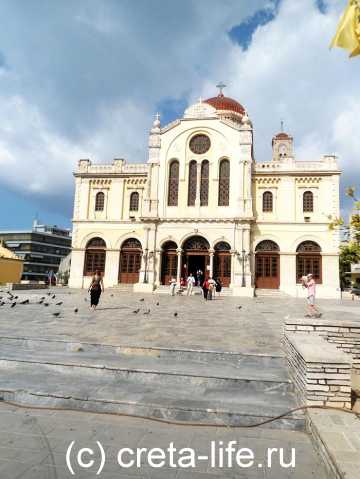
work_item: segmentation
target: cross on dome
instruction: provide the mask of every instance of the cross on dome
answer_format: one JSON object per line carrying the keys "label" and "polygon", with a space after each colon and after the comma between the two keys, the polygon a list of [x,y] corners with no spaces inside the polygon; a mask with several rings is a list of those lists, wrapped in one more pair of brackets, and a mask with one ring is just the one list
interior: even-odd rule
{"label": "cross on dome", "polygon": [[219,95],[217,96],[224,96],[223,91],[223,90],[226,86],[227,85],[223,83],[225,82],[219,82],[216,86],[219,90]]}

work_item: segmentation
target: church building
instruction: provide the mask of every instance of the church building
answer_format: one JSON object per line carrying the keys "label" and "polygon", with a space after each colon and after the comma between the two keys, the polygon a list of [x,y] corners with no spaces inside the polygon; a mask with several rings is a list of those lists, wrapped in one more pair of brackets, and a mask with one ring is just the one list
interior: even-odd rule
{"label": "church building", "polygon": [[129,163],[122,159],[116,159],[110,164],[94,164],[88,159],[81,159],[75,174],[76,185],[74,206],[70,287],[87,288],[95,269],[103,273],[105,287],[131,283],[134,291],[155,292],[169,285],[170,278],[180,279],[200,269],[210,277],[219,278],[228,293],[237,296],[253,296],[255,289],[278,290],[295,297],[304,295],[300,282],[303,275],[312,273],[318,285],[317,297],[339,297],[339,233],[329,228],[331,221],[339,216],[339,169],[335,156],[325,155],[315,161],[299,161],[295,159],[292,136],[282,131],[272,138],[272,158],[262,163],[256,162],[253,141],[253,125],[244,107],[235,100],[225,96],[220,85],[220,93],[215,97],[199,101],[186,109],[182,118],[162,127],[158,114],[149,133],[147,164]]}

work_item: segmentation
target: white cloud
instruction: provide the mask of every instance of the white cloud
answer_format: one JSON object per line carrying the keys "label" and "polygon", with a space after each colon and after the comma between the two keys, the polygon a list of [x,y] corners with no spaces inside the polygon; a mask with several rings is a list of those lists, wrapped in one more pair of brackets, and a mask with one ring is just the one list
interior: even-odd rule
{"label": "white cloud", "polygon": [[[271,157],[271,137],[280,129],[280,119],[285,119],[285,128],[294,136],[297,158],[306,160],[318,158],[321,154],[336,153],[339,157],[339,163],[344,172],[343,177],[343,184],[360,183],[360,140],[359,89],[360,63],[357,58],[349,60],[348,55],[344,50],[335,49],[330,51],[328,47],[331,39],[334,34],[344,2],[340,0],[332,0],[328,2],[327,14],[323,14],[319,11],[314,0],[282,0],[279,12],[273,21],[257,29],[248,50],[244,51],[240,46],[234,45],[227,53],[226,58],[228,87],[228,94],[236,98],[247,107],[254,124],[256,143],[256,156],[258,161],[268,161]],[[212,85],[217,72],[213,70],[211,78],[205,82],[203,89],[206,94],[210,94]]]}

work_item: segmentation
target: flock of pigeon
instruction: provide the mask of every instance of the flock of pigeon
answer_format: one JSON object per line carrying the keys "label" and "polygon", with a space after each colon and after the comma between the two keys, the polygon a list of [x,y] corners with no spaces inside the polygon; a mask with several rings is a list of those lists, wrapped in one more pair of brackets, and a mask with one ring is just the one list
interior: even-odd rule
{"label": "flock of pigeon", "polygon": [[[0,308],[8,304],[11,308],[15,308],[17,306],[30,304],[30,300],[28,298],[26,299],[20,300],[19,296],[15,295],[9,291],[0,290],[0,293],[5,293],[6,296],[0,296]],[[56,299],[56,294],[50,291],[46,295],[41,297],[40,300],[35,303],[43,306],[48,307],[52,305],[59,307],[63,304],[63,301],[54,302]],[[55,317],[59,317],[61,313],[60,311],[56,311],[51,314]],[[78,313],[78,308],[74,308],[74,313]]]}

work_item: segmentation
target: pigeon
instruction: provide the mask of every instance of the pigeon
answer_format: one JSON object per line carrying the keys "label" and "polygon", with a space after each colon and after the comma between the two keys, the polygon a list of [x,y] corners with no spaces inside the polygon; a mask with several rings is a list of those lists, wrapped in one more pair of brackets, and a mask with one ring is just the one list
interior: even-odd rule
{"label": "pigeon", "polygon": [[14,299],[18,299],[18,296],[15,296]]}
{"label": "pigeon", "polygon": [[243,306],[238,306],[237,309],[241,309],[242,307]]}
{"label": "pigeon", "polygon": [[156,305],[159,306],[161,304],[158,302],[156,302]]}
{"label": "pigeon", "polygon": [[138,301],[143,302],[144,300],[144,298],[142,298]]}
{"label": "pigeon", "polygon": [[58,317],[60,314],[60,312],[56,312],[52,313],[53,316]]}
{"label": "pigeon", "polygon": [[75,308],[74,311],[74,313],[77,313],[78,312],[78,308]]}
{"label": "pigeon", "polygon": [[142,314],[146,315],[149,315],[150,313],[150,309],[149,309],[143,312],[145,313]]}
{"label": "pigeon", "polygon": [[43,303],[45,307],[46,305],[46,307],[49,306],[49,303]]}
{"label": "pigeon", "polygon": [[49,296],[53,293],[50,292],[48,292],[47,295]]}
{"label": "pigeon", "polygon": [[29,304],[29,299],[25,299],[27,300],[24,300],[18,304],[26,305],[24,304]]}
{"label": "pigeon", "polygon": [[46,297],[44,296],[39,299],[44,300],[45,300]]}
{"label": "pigeon", "polygon": [[54,294],[52,297],[52,299],[55,299],[56,295]]}
{"label": "pigeon", "polygon": [[136,314],[140,311],[140,308],[139,308],[135,310],[134,309],[133,313]]}
{"label": "pigeon", "polygon": [[58,306],[59,306],[63,304],[63,302],[61,301],[55,304]]}
{"label": "pigeon", "polygon": [[43,304],[44,300],[45,299],[41,299],[38,303],[39,304]]}
{"label": "pigeon", "polygon": [[86,302],[89,300],[85,297],[84,300]]}
{"label": "pigeon", "polygon": [[0,307],[1,307],[6,303],[2,302],[0,303]]}
{"label": "pigeon", "polygon": [[174,317],[177,317],[178,315],[178,313],[176,311],[174,314]]}
{"label": "pigeon", "polygon": [[15,307],[17,303],[15,302],[11,304],[11,308]]}
{"label": "pigeon", "polygon": [[109,295],[112,297],[115,295],[113,294]]}

